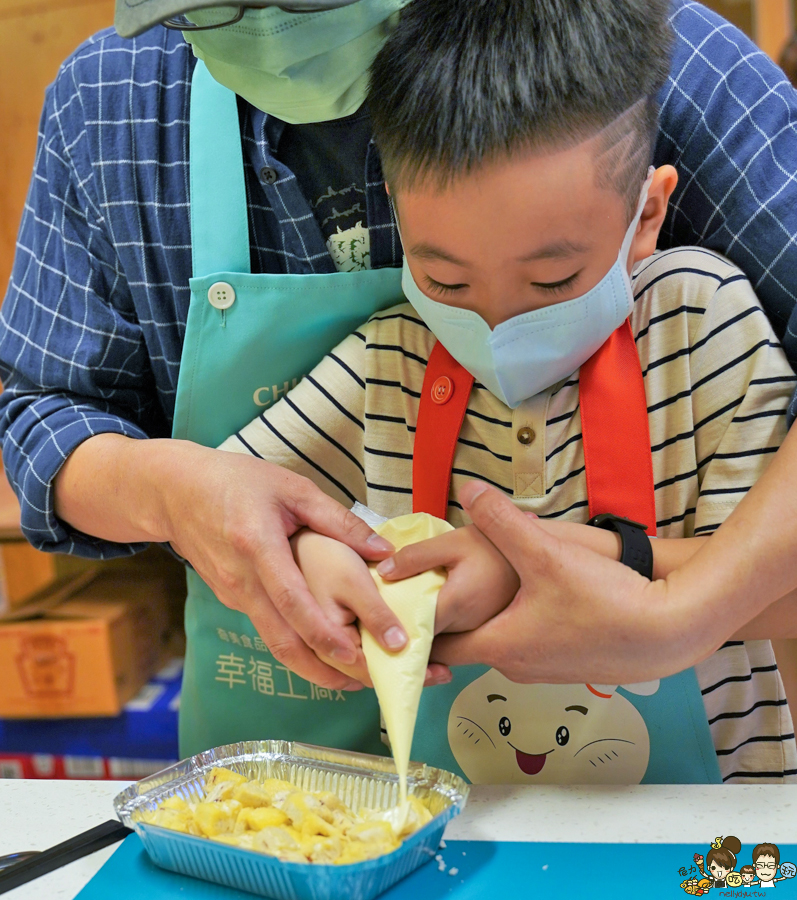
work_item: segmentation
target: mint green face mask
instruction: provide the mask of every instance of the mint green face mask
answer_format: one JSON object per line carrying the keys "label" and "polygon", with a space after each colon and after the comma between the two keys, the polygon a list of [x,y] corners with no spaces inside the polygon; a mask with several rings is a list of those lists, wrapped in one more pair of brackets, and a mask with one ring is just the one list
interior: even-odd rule
{"label": "mint green face mask", "polygon": [[[411,0],[359,0],[348,6],[316,13],[290,13],[277,8],[247,9],[242,20],[232,25],[206,31],[183,32],[196,57],[204,61],[214,79],[263,111],[292,124],[312,123],[342,118],[355,112],[364,102],[368,87],[368,70],[396,22],[398,11]],[[218,10],[197,10],[190,14],[191,21],[200,25],[211,24],[219,15]]]}

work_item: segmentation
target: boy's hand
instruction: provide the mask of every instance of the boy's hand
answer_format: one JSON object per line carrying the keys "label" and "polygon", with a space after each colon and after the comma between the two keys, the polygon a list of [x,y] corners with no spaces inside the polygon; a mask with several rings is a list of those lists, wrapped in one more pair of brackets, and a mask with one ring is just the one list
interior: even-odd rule
{"label": "boy's hand", "polygon": [[520,586],[516,572],[494,545],[475,526],[466,526],[436,537],[407,546],[378,565],[377,570],[385,580],[397,581],[440,566],[448,571],[447,581],[439,593],[434,633],[470,631],[479,627],[501,611],[512,601]]}
{"label": "boy's hand", "polygon": [[[362,683],[372,686],[362,649],[357,622],[369,608],[378,608],[384,604],[367,564],[353,549],[339,541],[303,528],[290,539],[296,562],[305,579],[308,587],[322,611],[334,623],[343,629],[357,649],[357,658],[352,665],[341,665],[339,661],[328,659],[319,654],[322,660]],[[452,679],[449,670],[444,665],[434,664],[427,669],[426,685],[444,683]],[[398,651],[406,644],[406,636],[400,628],[395,626],[385,631],[385,643]]]}
{"label": "boy's hand", "polygon": [[[303,528],[293,536],[290,541],[296,563],[304,578],[310,591],[324,614],[333,624],[341,627],[357,651],[356,661],[346,666],[319,653],[320,659],[361,682],[370,685],[356,622],[358,617],[351,605],[357,605],[357,600],[367,601],[377,590],[365,562],[355,551],[340,542]],[[385,641],[400,647],[402,638],[392,629],[385,633]]]}

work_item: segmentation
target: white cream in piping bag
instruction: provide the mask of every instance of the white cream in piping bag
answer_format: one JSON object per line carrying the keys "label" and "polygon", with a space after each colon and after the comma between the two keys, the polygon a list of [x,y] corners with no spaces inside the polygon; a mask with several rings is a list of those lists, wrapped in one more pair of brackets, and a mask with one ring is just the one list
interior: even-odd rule
{"label": "white cream in piping bag", "polygon": [[[382,711],[400,783],[401,808],[406,812],[407,776],[416,719],[432,644],[438,592],[445,582],[447,574],[440,568],[397,582],[386,582],[378,574],[374,563],[370,568],[379,591],[386,603],[399,619],[409,638],[408,644],[399,652],[390,652],[383,649],[366,629],[361,627],[362,645],[368,668]],[[416,513],[389,520],[373,529],[398,548],[454,530],[451,524],[425,513]]]}

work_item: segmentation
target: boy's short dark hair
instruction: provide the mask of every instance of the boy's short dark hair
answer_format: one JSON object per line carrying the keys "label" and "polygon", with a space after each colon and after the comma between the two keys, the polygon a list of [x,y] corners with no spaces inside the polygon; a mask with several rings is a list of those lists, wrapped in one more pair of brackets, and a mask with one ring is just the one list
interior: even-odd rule
{"label": "boy's short dark hair", "polygon": [[599,134],[597,170],[600,186],[612,186],[625,195],[632,215],[650,161],[658,111],[655,95],[668,74],[672,34],[668,21],[669,0],[415,0],[402,13],[400,22],[373,64],[371,76],[370,110],[387,180],[395,188],[429,176],[442,187],[458,176],[491,159],[529,149],[574,145]]}
{"label": "boy's short dark hair", "polygon": [[747,875],[745,874],[753,875],[755,874],[755,870],[753,866],[748,864],[749,865],[743,865],[739,870],[739,875]]}

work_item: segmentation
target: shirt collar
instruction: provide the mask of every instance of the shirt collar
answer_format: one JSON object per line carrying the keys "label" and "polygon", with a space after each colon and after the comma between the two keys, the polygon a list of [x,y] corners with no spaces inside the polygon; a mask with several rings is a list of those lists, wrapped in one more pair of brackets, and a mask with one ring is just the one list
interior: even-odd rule
{"label": "shirt collar", "polygon": [[262,156],[272,156],[277,150],[286,123],[279,119],[264,112],[251,104],[247,103],[249,110],[249,116],[252,126],[254,137]]}

